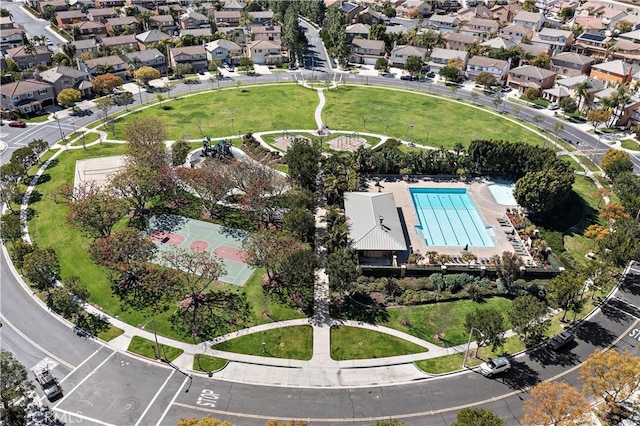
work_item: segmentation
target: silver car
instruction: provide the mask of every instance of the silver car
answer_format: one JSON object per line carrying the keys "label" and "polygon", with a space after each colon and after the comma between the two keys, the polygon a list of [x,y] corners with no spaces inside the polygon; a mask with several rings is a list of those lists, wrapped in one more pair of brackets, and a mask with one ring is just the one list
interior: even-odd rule
{"label": "silver car", "polygon": [[480,371],[483,375],[487,377],[491,377],[497,374],[502,373],[508,371],[511,367],[510,361],[505,357],[498,357],[500,358],[490,359],[480,365]]}

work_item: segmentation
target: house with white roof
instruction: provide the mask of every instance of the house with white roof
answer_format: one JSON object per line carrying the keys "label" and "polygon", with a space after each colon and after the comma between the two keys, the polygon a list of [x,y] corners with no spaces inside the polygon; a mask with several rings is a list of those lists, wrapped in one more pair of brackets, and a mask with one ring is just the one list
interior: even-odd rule
{"label": "house with white roof", "polygon": [[430,71],[438,73],[443,67],[447,66],[448,62],[453,59],[457,59],[461,61],[463,65],[462,70],[466,69],[466,67],[469,55],[467,51],[462,51],[438,48],[434,48],[431,53],[430,60],[428,63]]}
{"label": "house with white roof", "polygon": [[546,47],[551,54],[567,51],[573,43],[574,39],[574,35],[572,31],[556,29],[554,28],[542,28],[539,32],[535,33],[530,40],[531,44],[535,46]]}
{"label": "house with white roof", "polygon": [[530,12],[522,10],[516,14],[513,20],[513,24],[520,25],[529,28],[534,31],[539,31],[542,26],[544,22],[544,16],[540,13],[534,12]]}
{"label": "house with white roof", "polygon": [[470,58],[467,63],[466,70],[466,75],[468,79],[475,81],[476,78],[480,73],[485,72],[492,74],[500,85],[506,80],[508,72],[510,68],[510,61],[508,61],[486,57],[479,55],[477,55]]}
{"label": "house with white roof", "polygon": [[236,65],[242,55],[243,51],[242,47],[231,41],[224,39],[218,39],[204,45],[207,53],[207,59],[210,61],[219,61],[231,65]]}
{"label": "house with white roof", "polygon": [[414,56],[420,58],[423,62],[427,54],[427,48],[422,48],[416,47],[409,45],[397,45],[391,52],[390,56],[389,61],[392,66],[397,67],[404,68],[405,64],[407,60],[410,56]]}

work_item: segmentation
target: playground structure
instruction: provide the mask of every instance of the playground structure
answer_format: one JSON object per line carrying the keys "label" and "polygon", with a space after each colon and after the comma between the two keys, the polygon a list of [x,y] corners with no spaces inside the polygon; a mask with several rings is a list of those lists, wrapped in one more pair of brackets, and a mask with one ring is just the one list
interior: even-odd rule
{"label": "playground structure", "polygon": [[207,137],[202,140],[203,146],[201,153],[201,157],[205,157],[210,156],[214,158],[222,158],[231,157],[232,155],[231,151],[232,143],[226,140],[221,140],[214,144],[211,143],[210,137]]}
{"label": "playground structure", "polygon": [[333,150],[338,151],[354,151],[361,147],[369,147],[367,140],[356,132],[356,133],[342,135],[330,140],[327,142]]}
{"label": "playground structure", "polygon": [[286,131],[283,131],[281,136],[279,136],[274,140],[273,145],[285,153],[292,145],[295,140],[302,139],[307,139],[302,136],[295,134],[290,133]]}

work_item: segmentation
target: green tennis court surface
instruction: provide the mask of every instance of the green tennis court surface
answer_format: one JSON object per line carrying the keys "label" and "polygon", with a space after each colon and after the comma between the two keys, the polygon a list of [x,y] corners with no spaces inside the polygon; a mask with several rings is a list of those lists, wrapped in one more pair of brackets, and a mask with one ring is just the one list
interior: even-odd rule
{"label": "green tennis court surface", "polygon": [[231,228],[174,215],[160,215],[151,217],[149,223],[148,234],[158,247],[160,252],[170,250],[174,247],[186,248],[199,251],[207,250],[212,252],[221,259],[226,271],[218,280],[242,287],[252,274],[254,269],[245,263],[246,253],[243,248],[243,244],[247,236],[246,232],[242,230]]}

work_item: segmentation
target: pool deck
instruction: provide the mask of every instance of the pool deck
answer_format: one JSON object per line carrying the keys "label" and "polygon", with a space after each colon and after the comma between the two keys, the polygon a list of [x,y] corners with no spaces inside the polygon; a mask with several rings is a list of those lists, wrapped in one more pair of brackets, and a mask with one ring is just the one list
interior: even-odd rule
{"label": "pool deck", "polygon": [[[497,218],[506,218],[506,211],[508,207],[497,203],[487,187],[492,181],[479,178],[471,180],[461,181],[457,179],[447,179],[425,177],[415,180],[408,182],[400,180],[394,181],[380,180],[380,191],[393,193],[396,205],[402,209],[411,245],[414,251],[418,251],[422,254],[434,250],[440,253],[452,255],[461,255],[463,247],[445,246],[427,246],[425,240],[415,231],[415,227],[420,225],[413,203],[409,188],[465,188],[485,225],[493,228],[495,236],[493,235],[494,247],[469,247],[469,251],[479,258],[489,258],[496,254],[501,255],[504,251],[515,252],[506,232],[513,229],[501,225]],[[369,183],[368,192],[379,192],[373,181]],[[526,263],[532,260],[530,256],[521,256]]]}

